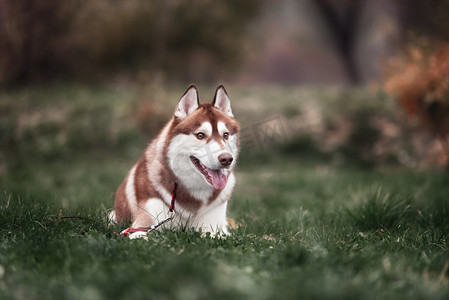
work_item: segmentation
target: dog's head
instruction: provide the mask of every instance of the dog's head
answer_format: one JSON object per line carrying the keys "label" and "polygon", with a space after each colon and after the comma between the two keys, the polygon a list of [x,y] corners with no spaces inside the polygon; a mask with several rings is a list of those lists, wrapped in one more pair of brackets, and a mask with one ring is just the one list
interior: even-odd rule
{"label": "dog's head", "polygon": [[168,150],[168,158],[171,169],[178,178],[189,186],[206,186],[221,190],[225,188],[229,175],[236,163],[239,149],[239,125],[233,116],[229,98],[225,88],[221,85],[217,88],[212,103],[199,104],[198,89],[192,84],[181,98],[175,110]]}

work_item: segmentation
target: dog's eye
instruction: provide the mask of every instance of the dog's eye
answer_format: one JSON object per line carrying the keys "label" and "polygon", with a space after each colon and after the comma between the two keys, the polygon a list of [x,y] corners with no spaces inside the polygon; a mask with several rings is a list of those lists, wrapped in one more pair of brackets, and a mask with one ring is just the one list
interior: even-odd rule
{"label": "dog's eye", "polygon": [[228,139],[229,138],[229,134],[230,133],[227,132],[223,133],[223,137],[224,139]]}
{"label": "dog's eye", "polygon": [[200,132],[196,134],[196,137],[199,139],[203,139],[205,136],[205,134],[201,132]]}

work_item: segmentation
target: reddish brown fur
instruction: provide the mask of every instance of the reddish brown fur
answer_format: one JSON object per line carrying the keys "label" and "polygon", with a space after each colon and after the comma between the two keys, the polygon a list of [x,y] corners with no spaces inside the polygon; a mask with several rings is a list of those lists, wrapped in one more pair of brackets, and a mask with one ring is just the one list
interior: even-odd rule
{"label": "reddish brown fur", "polygon": [[147,199],[155,196],[153,191],[151,188],[151,184],[149,180],[145,154],[143,155],[139,161],[136,166],[134,184],[136,198],[138,203],[143,199]]}
{"label": "reddish brown fur", "polygon": [[217,125],[218,121],[223,121],[226,125],[230,132],[230,134],[236,134],[239,130],[239,125],[237,121],[229,117],[225,114],[213,106],[209,103],[205,103],[200,105],[198,109],[192,113],[189,117],[178,122],[175,117],[174,127],[172,132],[172,136],[179,134],[190,134],[204,122],[207,121],[211,122],[214,132],[218,134],[217,129]]}
{"label": "reddish brown fur", "polygon": [[124,223],[128,222],[131,218],[131,214],[128,203],[126,194],[126,190],[127,178],[125,178],[125,179],[116,191],[115,208],[116,221],[119,223]]}

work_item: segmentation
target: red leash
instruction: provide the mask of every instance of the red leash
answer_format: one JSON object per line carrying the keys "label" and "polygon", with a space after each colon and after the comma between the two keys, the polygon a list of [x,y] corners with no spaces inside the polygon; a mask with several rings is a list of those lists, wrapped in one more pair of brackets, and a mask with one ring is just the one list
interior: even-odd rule
{"label": "red leash", "polygon": [[178,186],[176,182],[174,183],[174,187],[173,189],[171,203],[169,209],[170,214],[175,212],[175,202],[177,187]]}
{"label": "red leash", "polygon": [[175,209],[175,203],[177,187],[178,186],[176,182],[175,181],[172,194],[171,205],[170,203],[169,211],[172,215],[166,219],[160,222],[149,227],[142,227],[136,228],[130,227],[126,229],[121,232],[121,235],[128,237],[130,233],[131,234],[137,232],[146,232],[148,233],[154,230],[164,224],[174,219]]}

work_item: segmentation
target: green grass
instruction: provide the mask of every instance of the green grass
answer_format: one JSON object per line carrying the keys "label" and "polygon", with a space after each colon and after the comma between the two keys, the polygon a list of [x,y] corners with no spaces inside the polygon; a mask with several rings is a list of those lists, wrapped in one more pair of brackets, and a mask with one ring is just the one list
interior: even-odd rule
{"label": "green grass", "polygon": [[[48,132],[46,127],[30,127],[34,139],[27,146],[25,140],[13,140],[16,152],[5,152],[9,160],[7,170],[0,174],[1,185],[0,206],[0,299],[325,299],[447,299],[449,295],[449,174],[433,170],[412,170],[396,165],[371,168],[334,164],[332,154],[318,153],[307,143],[293,140],[285,146],[271,145],[263,150],[243,150],[237,173],[238,182],[229,206],[229,215],[241,225],[226,237],[209,237],[187,228],[178,232],[163,228],[151,235],[148,240],[129,240],[116,236],[111,232],[122,230],[120,226],[104,227],[107,223],[106,210],[112,207],[114,191],[145,146],[146,140],[134,127],[127,110],[137,99],[135,89],[126,94],[122,89],[87,89],[82,92],[72,86],[58,92],[46,89],[29,92],[43,98],[50,97],[30,110],[39,112],[54,104],[65,108],[67,117],[63,123],[53,119],[53,131]],[[27,93],[9,92],[2,95],[3,105],[21,115],[13,98]],[[52,140],[54,132],[67,136],[64,140],[47,147],[40,145]],[[304,91],[269,91],[274,94],[295,98],[291,94],[303,95]],[[245,122],[257,121],[258,117],[245,110]],[[79,216],[93,218],[96,222],[80,219],[64,219],[60,216]],[[103,117],[101,121],[85,124],[89,118],[94,118],[98,113]],[[250,91],[237,89],[236,95],[250,95]],[[272,114],[280,113],[293,102],[288,102]],[[123,127],[114,123],[122,115]],[[253,94],[266,94],[266,91],[253,90]],[[298,145],[308,149],[295,151]],[[63,127],[68,121],[73,126]]]}

